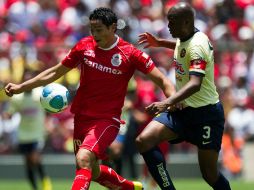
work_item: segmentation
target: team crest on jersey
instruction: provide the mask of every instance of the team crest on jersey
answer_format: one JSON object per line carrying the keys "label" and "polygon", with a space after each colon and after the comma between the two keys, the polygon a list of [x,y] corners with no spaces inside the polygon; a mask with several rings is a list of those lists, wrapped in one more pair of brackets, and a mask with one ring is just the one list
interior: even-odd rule
{"label": "team crest on jersey", "polygon": [[181,58],[185,57],[186,53],[186,52],[185,48],[183,48],[180,53],[180,56]]}
{"label": "team crest on jersey", "polygon": [[112,65],[117,67],[120,66],[120,65],[122,61],[122,56],[119,54],[114,54],[112,57],[111,61]]}

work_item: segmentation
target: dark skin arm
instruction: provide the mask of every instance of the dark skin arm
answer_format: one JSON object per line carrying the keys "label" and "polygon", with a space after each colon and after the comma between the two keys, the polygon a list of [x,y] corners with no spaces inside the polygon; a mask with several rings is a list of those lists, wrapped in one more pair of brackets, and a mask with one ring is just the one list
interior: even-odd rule
{"label": "dark skin arm", "polygon": [[146,109],[148,113],[156,115],[166,110],[180,102],[189,97],[200,90],[202,82],[203,77],[199,76],[191,75],[190,78],[189,82],[178,91],[174,94],[168,98],[160,102],[155,102],[150,105],[146,107]]}

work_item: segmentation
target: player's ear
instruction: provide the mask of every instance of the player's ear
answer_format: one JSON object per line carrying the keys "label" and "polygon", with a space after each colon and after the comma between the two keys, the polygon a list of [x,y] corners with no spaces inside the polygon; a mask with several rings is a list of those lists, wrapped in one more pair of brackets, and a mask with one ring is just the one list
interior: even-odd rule
{"label": "player's ear", "polygon": [[190,26],[194,24],[192,24],[193,22],[194,21],[190,18],[188,18],[184,20],[185,24],[186,25]]}
{"label": "player's ear", "polygon": [[117,28],[117,23],[113,23],[111,26],[113,31],[116,32]]}
{"label": "player's ear", "polygon": [[184,22],[185,25],[187,25],[191,22],[190,21],[189,19],[185,19]]}

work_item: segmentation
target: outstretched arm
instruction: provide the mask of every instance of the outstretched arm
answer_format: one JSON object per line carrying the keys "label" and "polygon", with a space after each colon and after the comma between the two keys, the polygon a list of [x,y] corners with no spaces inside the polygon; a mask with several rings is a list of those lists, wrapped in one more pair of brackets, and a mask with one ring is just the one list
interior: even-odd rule
{"label": "outstretched arm", "polygon": [[143,47],[145,48],[152,47],[163,47],[167,48],[172,49],[174,50],[176,45],[176,42],[164,39],[158,38],[147,32],[146,32],[144,33],[143,33],[139,35],[138,44],[147,44]]}
{"label": "outstretched arm", "polygon": [[43,86],[52,82],[53,82],[71,70],[71,68],[68,68],[60,63],[42,72],[33,78],[24,82],[20,84],[16,84],[10,83],[5,86],[5,93],[9,96],[13,96],[13,94],[17,94],[22,93],[22,92],[31,90],[34,88],[41,86]]}

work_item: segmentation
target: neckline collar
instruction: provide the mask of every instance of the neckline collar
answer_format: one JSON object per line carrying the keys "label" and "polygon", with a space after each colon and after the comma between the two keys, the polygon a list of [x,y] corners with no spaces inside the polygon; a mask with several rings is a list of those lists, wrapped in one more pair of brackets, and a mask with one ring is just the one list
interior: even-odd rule
{"label": "neckline collar", "polygon": [[194,28],[194,32],[185,38],[184,39],[180,39],[181,42],[185,42],[189,40],[190,38],[194,36],[195,32],[196,33],[200,31],[196,28]]}
{"label": "neckline collar", "polygon": [[117,35],[114,36],[117,38],[115,42],[109,47],[107,48],[103,48],[98,46],[99,49],[106,50],[106,51],[109,50],[113,49],[118,43],[119,41],[119,36]]}

